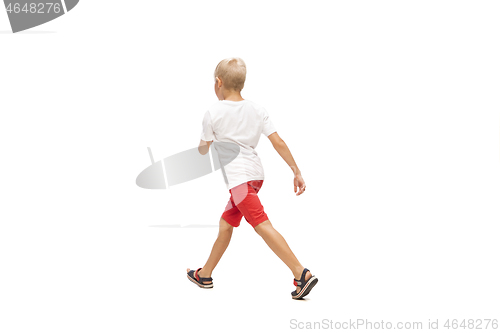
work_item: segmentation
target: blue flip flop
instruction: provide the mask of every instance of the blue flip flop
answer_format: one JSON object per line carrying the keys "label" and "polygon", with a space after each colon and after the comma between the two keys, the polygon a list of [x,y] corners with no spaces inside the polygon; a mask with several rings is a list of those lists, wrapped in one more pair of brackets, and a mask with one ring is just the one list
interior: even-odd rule
{"label": "blue flip flop", "polygon": [[305,277],[306,274],[309,270],[305,267],[299,280],[294,279],[294,285],[299,287],[301,288],[299,292],[297,293],[295,289],[291,294],[293,299],[301,299],[305,296],[309,294],[313,287],[317,284],[318,280],[313,274],[306,282]]}
{"label": "blue flip flop", "polygon": [[[210,276],[209,278],[200,277],[197,272],[203,268],[199,268],[196,270],[190,270],[187,274],[188,279],[192,282],[194,283],[201,288],[213,288],[213,280]],[[205,282],[208,281],[212,283],[206,284],[202,283]]]}

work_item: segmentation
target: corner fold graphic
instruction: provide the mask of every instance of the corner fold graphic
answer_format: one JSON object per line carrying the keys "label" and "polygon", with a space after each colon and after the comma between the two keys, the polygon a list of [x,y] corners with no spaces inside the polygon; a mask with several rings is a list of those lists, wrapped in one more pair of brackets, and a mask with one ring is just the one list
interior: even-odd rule
{"label": "corner fold graphic", "polygon": [[65,14],[65,5],[67,11],[71,10],[78,4],[79,0],[53,0],[49,1],[45,0],[4,0],[4,3],[10,23],[13,33],[15,33],[29,29],[43,24],[53,20]]}
{"label": "corner fold graphic", "polygon": [[79,0],[64,0],[66,5],[66,8],[68,12],[72,9],[78,4]]}

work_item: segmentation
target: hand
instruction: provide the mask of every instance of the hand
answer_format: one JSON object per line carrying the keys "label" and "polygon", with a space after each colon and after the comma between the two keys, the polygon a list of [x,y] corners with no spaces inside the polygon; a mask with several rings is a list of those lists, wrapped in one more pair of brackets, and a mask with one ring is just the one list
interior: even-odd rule
{"label": "hand", "polygon": [[[294,192],[295,192],[297,196],[303,193],[304,193],[306,186],[304,181],[301,175],[299,174],[298,174],[294,176]],[[299,190],[297,193],[297,188],[299,188]]]}

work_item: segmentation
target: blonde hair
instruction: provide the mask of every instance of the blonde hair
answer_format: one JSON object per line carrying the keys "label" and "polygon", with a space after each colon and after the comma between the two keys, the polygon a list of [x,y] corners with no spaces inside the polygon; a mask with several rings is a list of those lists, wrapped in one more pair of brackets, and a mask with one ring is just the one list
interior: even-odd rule
{"label": "blonde hair", "polygon": [[214,72],[214,78],[217,77],[222,80],[226,88],[231,90],[240,91],[243,89],[246,77],[246,65],[244,61],[240,58],[236,57],[232,57],[220,61],[216,68]]}

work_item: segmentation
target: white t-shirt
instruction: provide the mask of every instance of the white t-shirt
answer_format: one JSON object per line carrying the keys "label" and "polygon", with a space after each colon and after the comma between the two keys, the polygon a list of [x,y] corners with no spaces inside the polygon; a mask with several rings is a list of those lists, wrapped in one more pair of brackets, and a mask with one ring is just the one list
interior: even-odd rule
{"label": "white t-shirt", "polygon": [[259,141],[261,134],[268,136],[276,131],[271,121],[267,112],[264,108],[249,100],[235,101],[221,100],[210,107],[204,116],[203,123],[203,129],[201,135],[201,140],[219,142],[230,142],[239,145],[239,154],[228,165],[221,167],[228,190],[229,189],[251,180],[264,180],[264,170],[260,159],[255,149]]}

